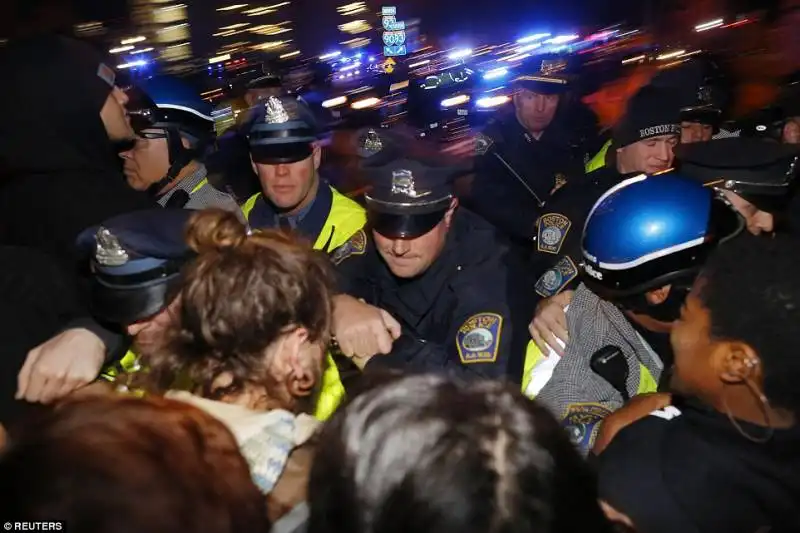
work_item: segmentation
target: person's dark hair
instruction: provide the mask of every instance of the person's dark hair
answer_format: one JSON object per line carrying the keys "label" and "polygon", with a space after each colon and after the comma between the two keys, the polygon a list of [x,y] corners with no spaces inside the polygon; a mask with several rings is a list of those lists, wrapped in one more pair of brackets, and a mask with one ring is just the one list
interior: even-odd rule
{"label": "person's dark hair", "polygon": [[189,405],[159,398],[141,399],[111,396],[68,401],[33,421],[11,440],[0,455],[0,490],[3,494],[2,513],[5,520],[36,521],[64,520],[70,530],[86,533],[172,533],[176,531],[201,531],[211,533],[266,533],[269,529],[264,498],[251,479],[248,465],[240,453],[234,437],[220,421]]}
{"label": "person's dark hair", "polygon": [[[213,399],[241,391],[246,383],[264,384],[269,382],[264,358],[266,348],[286,332],[299,327],[306,328],[310,342],[326,342],[330,329],[334,280],[330,264],[326,256],[313,250],[311,246],[278,231],[257,231],[248,236],[246,228],[234,213],[209,209],[197,213],[190,221],[186,241],[199,255],[186,269],[180,299],[179,318],[167,334],[164,348],[147,360],[156,382],[164,385],[178,373],[205,388],[204,395]],[[230,386],[212,390],[215,378],[223,373],[228,373],[234,378]]]}
{"label": "person's dark hair", "polygon": [[800,389],[796,386],[800,377],[800,337],[797,333],[797,327],[800,322],[800,277],[797,272],[797,266],[800,262],[800,243],[797,238],[787,234],[774,234],[773,238],[744,235],[718,248],[705,267],[700,279],[698,296],[710,313],[711,336],[717,339],[736,340],[746,343],[756,351],[762,363],[764,379],[764,393],[774,405],[800,413]]}
{"label": "person's dark hair", "polygon": [[513,386],[492,382],[468,385],[433,376],[414,376],[395,380],[367,391],[339,410],[324,428],[309,481],[310,531],[317,533],[423,533],[562,532],[611,531],[599,506],[593,474],[569,441],[565,432],[549,412],[522,396]]}

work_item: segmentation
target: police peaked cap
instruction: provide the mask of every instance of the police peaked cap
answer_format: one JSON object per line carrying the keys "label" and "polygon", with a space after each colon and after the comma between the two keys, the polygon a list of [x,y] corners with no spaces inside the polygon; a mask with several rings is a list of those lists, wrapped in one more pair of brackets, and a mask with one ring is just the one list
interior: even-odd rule
{"label": "police peaked cap", "polygon": [[101,321],[125,325],[154,316],[167,307],[177,293],[181,279],[181,269],[195,254],[186,243],[185,236],[186,227],[194,210],[160,208],[138,211],[117,216],[82,232],[77,239],[77,249],[90,258],[92,274],[91,307],[92,314]]}
{"label": "police peaked cap", "polygon": [[744,137],[735,137],[681,145],[676,149],[676,156],[680,159],[681,173],[714,188],[733,191],[763,210],[771,212],[781,210],[792,196],[796,187],[797,164],[800,151],[795,145],[780,144],[769,139]]}

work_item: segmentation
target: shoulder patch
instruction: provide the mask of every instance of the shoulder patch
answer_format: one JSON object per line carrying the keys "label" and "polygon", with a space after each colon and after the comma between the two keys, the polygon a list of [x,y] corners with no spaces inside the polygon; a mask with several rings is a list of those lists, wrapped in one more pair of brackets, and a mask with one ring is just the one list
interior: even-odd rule
{"label": "shoulder patch", "polygon": [[365,252],[367,244],[367,238],[365,233],[361,228],[344,244],[335,250],[332,255],[331,258],[334,265],[338,265],[348,258],[355,255],[363,255]]}
{"label": "shoulder patch", "polygon": [[456,343],[460,359],[463,364],[484,363],[492,363],[496,361],[502,332],[503,317],[495,313],[478,313],[467,319],[458,330],[456,337]]}
{"label": "shoulder patch", "polygon": [[613,412],[610,409],[598,403],[573,403],[568,406],[565,414],[562,419],[562,425],[567,431],[570,438],[574,445],[584,452],[590,451],[598,432],[600,422]]}
{"label": "shoulder patch", "polygon": [[556,213],[550,213],[540,217],[538,224],[538,230],[537,245],[538,251],[548,253],[555,254],[559,253],[571,226],[571,222],[566,216]]}
{"label": "shoulder patch", "polygon": [[535,292],[545,298],[551,297],[557,294],[570,282],[578,276],[579,271],[572,259],[568,256],[564,256],[552,267],[545,272],[538,280],[535,285]]}

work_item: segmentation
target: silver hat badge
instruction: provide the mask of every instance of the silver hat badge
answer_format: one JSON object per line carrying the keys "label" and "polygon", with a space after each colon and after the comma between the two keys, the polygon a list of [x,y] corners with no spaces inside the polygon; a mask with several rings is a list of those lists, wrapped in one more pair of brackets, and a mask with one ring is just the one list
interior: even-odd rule
{"label": "silver hat badge", "polygon": [[98,263],[105,266],[121,266],[128,262],[129,258],[128,254],[120,244],[117,238],[108,229],[101,227],[97,232],[95,236],[97,242],[95,256]]}
{"label": "silver hat badge", "polygon": [[361,157],[368,158],[380,152],[383,148],[383,143],[378,133],[373,129],[369,129],[359,143],[358,153]]}
{"label": "silver hat badge", "polygon": [[411,170],[396,170],[392,172],[392,183],[391,194],[402,194],[411,198],[420,198],[426,196],[432,192],[430,191],[426,191],[416,192],[415,183]]}
{"label": "silver hat badge", "polygon": [[269,124],[278,124],[288,122],[290,118],[280,99],[274,96],[270,96],[267,100],[265,107],[266,109],[265,122]]}

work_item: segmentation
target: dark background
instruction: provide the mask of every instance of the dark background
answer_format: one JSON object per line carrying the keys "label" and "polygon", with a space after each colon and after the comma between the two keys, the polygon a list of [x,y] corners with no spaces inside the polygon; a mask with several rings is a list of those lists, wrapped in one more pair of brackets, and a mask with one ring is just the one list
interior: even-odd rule
{"label": "dark background", "polygon": [[[469,42],[510,40],[525,33],[547,30],[561,32],[576,30],[587,25],[593,26],[619,22],[640,23],[647,9],[656,16],[665,9],[691,6],[691,0],[418,0],[369,0],[374,9],[384,5],[396,5],[404,18],[421,17],[423,32],[455,42],[462,41]],[[123,28],[127,22],[127,6],[125,0],[0,0],[0,36],[11,36],[26,29],[35,17],[37,26],[70,27],[77,21],[100,20]],[[300,46],[308,55],[336,45],[336,21],[335,8],[347,0],[293,0],[295,13],[307,13],[295,17],[295,28]],[[780,0],[726,0],[726,12],[718,15],[729,15],[754,9],[770,9],[776,7]],[[209,0],[183,0],[193,10]],[[204,26],[212,26],[211,21],[192,30],[201,35],[210,33]],[[306,15],[311,11],[315,12],[313,18]]]}

